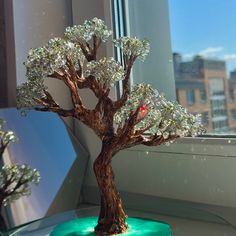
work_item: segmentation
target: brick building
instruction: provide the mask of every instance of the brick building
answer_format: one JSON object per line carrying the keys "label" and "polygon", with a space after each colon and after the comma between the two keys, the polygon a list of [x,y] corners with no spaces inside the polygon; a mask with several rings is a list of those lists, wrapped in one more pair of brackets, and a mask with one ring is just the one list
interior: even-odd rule
{"label": "brick building", "polygon": [[230,73],[230,80],[227,77],[225,61],[212,59],[207,59],[200,56],[196,56],[190,61],[182,61],[181,55],[175,52],[173,55],[174,68],[176,84],[176,93],[178,102],[187,108],[190,113],[201,113],[203,122],[209,133],[234,133],[236,130],[236,71]]}

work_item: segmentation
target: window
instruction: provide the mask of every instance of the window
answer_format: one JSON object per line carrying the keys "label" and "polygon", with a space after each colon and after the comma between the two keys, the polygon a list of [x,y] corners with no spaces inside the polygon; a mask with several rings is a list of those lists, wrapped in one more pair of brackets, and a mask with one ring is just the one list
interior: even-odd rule
{"label": "window", "polygon": [[228,124],[227,120],[220,120],[218,121],[213,121],[213,128],[216,133],[219,133],[217,132],[221,133],[223,131],[228,129]]}
{"label": "window", "polygon": [[206,104],[207,99],[206,90],[205,89],[201,89],[200,92],[200,102],[204,104],[205,102]]}
{"label": "window", "polygon": [[225,99],[222,100],[218,99],[214,99],[216,100],[211,100],[211,102],[212,114],[213,118],[221,116],[225,116],[227,120],[227,112],[225,103]]}
{"label": "window", "polygon": [[[151,52],[144,63],[136,62],[133,70],[132,83],[139,83],[144,81],[151,84],[166,95],[168,99],[175,99],[192,113],[194,112],[204,114],[204,123],[207,124],[208,134],[213,135],[215,131],[214,127],[223,127],[221,135],[233,134],[236,127],[230,112],[231,109],[236,108],[236,102],[232,99],[236,93],[236,64],[232,56],[228,55],[227,45],[234,45],[222,41],[222,45],[212,47],[216,39],[221,38],[220,30],[227,30],[225,25],[233,27],[236,23],[236,16],[231,12],[232,6],[236,3],[224,4],[223,6],[221,0],[216,0],[217,9],[215,13],[218,15],[229,10],[230,14],[230,19],[226,14],[225,18],[220,20],[213,17],[208,20],[209,10],[211,7],[210,0],[197,2],[191,1],[179,4],[174,0],[150,1],[148,5],[143,0],[114,0],[115,3],[121,4],[122,13],[118,18],[123,18],[123,25],[120,31],[125,35],[141,38],[148,38],[151,43]],[[189,34],[189,29],[196,28],[196,32]],[[233,53],[236,47],[232,46],[229,51]],[[206,5],[206,8],[201,9],[201,5]],[[186,15],[189,16],[190,21],[186,20]],[[155,21],[155,32],[152,26]],[[218,125],[218,120],[223,121]],[[226,31],[229,34],[233,31]],[[209,39],[209,32],[212,34]],[[227,105],[230,101],[231,106]],[[208,122],[205,121],[207,116]]]}
{"label": "window", "polygon": [[202,123],[206,126],[208,126],[209,122],[208,121],[208,112],[203,112],[202,115]]}
{"label": "window", "polygon": [[[169,4],[171,36],[173,59],[173,66],[177,90],[178,93],[180,81],[184,81],[187,88],[192,89],[198,86],[200,91],[200,103],[196,109],[202,114],[208,109],[208,133],[214,134],[219,132],[226,135],[235,133],[236,126],[230,111],[236,108],[236,102],[234,98],[236,93],[236,63],[235,56],[236,46],[234,42],[236,41],[236,35],[233,30],[236,23],[236,16],[231,9],[236,6],[236,1],[229,1],[225,4],[220,0],[214,0],[214,9],[212,9],[212,1],[208,0],[190,1],[181,1],[169,0]],[[186,98],[179,96],[177,100],[191,110],[193,103],[191,99],[192,97],[189,92]],[[214,17],[219,15],[224,16],[220,18]],[[228,35],[227,39],[222,35]],[[196,102],[199,100],[196,96]]]}
{"label": "window", "polygon": [[[225,95],[224,82],[224,78],[220,78],[210,77],[208,79],[210,83],[209,84],[209,89],[211,97],[213,97],[219,95],[225,96],[223,95]],[[226,80],[226,77],[225,78]]]}
{"label": "window", "polygon": [[195,97],[194,90],[187,90],[186,92],[187,96],[187,100],[189,105],[193,105],[195,102]]}
{"label": "window", "polygon": [[[134,84],[143,82],[151,84],[155,88],[164,93],[167,98],[171,100],[176,100],[175,86],[174,81],[172,57],[171,44],[169,28],[168,1],[164,0],[159,1],[153,0],[146,1],[144,0],[114,0],[115,5],[119,3],[122,5],[119,9],[125,9],[125,21],[123,21],[125,25],[123,33],[129,36],[136,37],[142,39],[147,38],[150,42],[150,53],[144,62],[136,61],[132,71],[132,83]],[[117,26],[122,29],[122,25]],[[153,26],[155,21],[155,28]],[[122,20],[118,23],[122,23]]]}
{"label": "window", "polygon": [[236,109],[232,109],[231,112],[231,116],[233,120],[236,120]]}

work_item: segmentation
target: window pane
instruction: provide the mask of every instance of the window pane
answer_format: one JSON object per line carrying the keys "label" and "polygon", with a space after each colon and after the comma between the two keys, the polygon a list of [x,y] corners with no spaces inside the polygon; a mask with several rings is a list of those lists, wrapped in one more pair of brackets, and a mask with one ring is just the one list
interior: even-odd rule
{"label": "window pane", "polygon": [[174,75],[176,86],[177,100],[188,109],[191,113],[201,113],[203,122],[206,126],[209,134],[235,134],[236,126],[236,64],[236,33],[235,35],[236,15],[234,9],[236,9],[236,1],[232,0],[227,1],[217,0],[193,0],[183,1],[169,0],[169,8],[171,31],[171,38],[173,57],[174,71]]}
{"label": "window pane", "polygon": [[206,95],[207,96],[206,94],[206,90],[205,89],[201,89],[200,92],[200,102],[202,103],[206,103],[207,99]]}
{"label": "window pane", "polygon": [[189,88],[187,91],[187,100],[189,105],[193,105],[195,103],[195,99],[194,90],[192,89],[190,90]]}
{"label": "window pane", "polygon": [[[168,1],[164,0],[127,0],[123,1],[125,12],[125,27],[126,31],[125,34],[132,37],[136,37],[140,39],[148,39],[150,42],[150,52],[144,62],[137,60],[134,65],[132,72],[132,77],[131,84],[143,83],[142,82],[151,84],[155,88],[164,93],[168,99],[175,100],[175,85],[174,81],[172,57],[170,33]],[[118,3],[122,1],[114,1]]]}

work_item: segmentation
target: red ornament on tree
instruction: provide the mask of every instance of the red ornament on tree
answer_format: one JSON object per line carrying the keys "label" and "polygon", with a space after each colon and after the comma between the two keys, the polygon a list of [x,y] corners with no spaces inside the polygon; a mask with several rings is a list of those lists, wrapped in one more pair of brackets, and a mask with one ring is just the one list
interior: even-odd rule
{"label": "red ornament on tree", "polygon": [[146,105],[142,105],[142,107],[141,105],[139,109],[141,116],[144,116],[146,114],[147,110],[147,109]]}

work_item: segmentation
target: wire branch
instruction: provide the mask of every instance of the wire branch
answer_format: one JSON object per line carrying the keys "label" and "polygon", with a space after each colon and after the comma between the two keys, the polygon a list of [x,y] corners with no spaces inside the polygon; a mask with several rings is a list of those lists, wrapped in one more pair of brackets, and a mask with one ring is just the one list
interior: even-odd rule
{"label": "wire branch", "polygon": [[9,142],[5,143],[4,144],[2,138],[1,140],[0,153],[0,161],[3,156],[3,154],[5,150],[6,149]]}
{"label": "wire branch", "polygon": [[81,42],[78,42],[83,53],[87,61],[89,62],[93,60],[96,60],[97,56],[97,52],[101,44],[101,39],[99,38],[95,35],[93,35],[92,40],[92,47],[87,41],[85,44]]}
{"label": "wire branch", "polygon": [[170,135],[168,138],[164,139],[165,138],[161,135],[155,135],[157,134],[153,135],[152,135],[146,138],[145,139],[142,143],[143,145],[150,146],[155,146],[163,144],[176,139],[180,136],[176,135]]}
{"label": "wire branch", "polygon": [[63,81],[65,80],[64,74],[59,73],[61,72],[54,71],[54,73],[50,75],[48,75],[48,77],[57,79]]}
{"label": "wire branch", "polygon": [[137,57],[132,55],[131,55],[129,59],[128,60],[127,65],[125,62],[125,77],[123,81],[123,85],[122,88],[123,92],[121,98],[114,102],[114,110],[116,111],[118,110],[124,105],[128,98],[130,91],[130,85],[129,83],[131,71],[133,65]]}
{"label": "wire branch", "polygon": [[39,111],[48,112],[54,112],[61,116],[66,117],[71,116],[73,117],[75,112],[74,109],[66,110],[67,109],[62,109],[54,100],[52,101],[45,99],[47,98],[38,99],[34,98],[34,101],[40,106],[36,107],[35,106],[35,110]]}
{"label": "wire branch", "polygon": [[137,130],[135,131],[135,135],[144,135],[144,133],[154,126],[154,123],[151,124],[146,127],[142,129]]}

